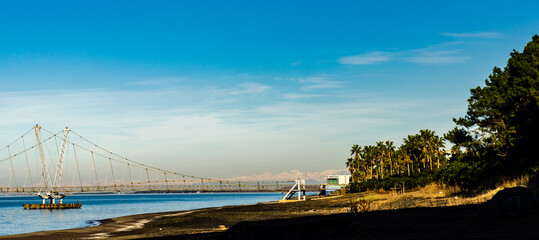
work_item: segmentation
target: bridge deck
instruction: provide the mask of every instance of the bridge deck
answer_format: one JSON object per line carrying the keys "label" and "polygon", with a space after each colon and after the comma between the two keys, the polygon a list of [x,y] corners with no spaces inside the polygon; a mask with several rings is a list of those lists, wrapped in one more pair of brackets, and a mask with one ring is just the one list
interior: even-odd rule
{"label": "bridge deck", "polygon": [[[210,185],[123,185],[101,186],[66,186],[55,189],[55,191],[63,193],[104,192],[288,192],[293,185],[259,185],[255,184],[233,185],[223,185],[214,184]],[[0,187],[0,192],[5,193],[37,193],[44,190],[40,187]],[[322,190],[321,185],[305,185],[304,191],[309,192],[316,192]]]}

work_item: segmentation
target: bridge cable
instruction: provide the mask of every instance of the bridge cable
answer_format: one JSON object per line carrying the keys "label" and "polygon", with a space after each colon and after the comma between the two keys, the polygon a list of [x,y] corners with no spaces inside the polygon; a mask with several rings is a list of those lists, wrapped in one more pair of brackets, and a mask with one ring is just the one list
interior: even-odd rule
{"label": "bridge cable", "polygon": [[131,186],[133,192],[134,190],[132,175],[130,165],[128,162],[127,164],[129,172],[130,180],[130,184]]}
{"label": "bridge cable", "polygon": [[[170,171],[151,166],[132,160],[124,157],[118,154],[112,152],[94,143],[75,132],[75,131],[71,130],[71,134],[72,133],[78,136],[83,140],[93,145],[93,146],[120,158],[124,159],[127,161],[146,168],[153,169],[154,171],[171,173],[171,174],[175,175],[184,176],[192,178],[203,179],[203,177],[197,177]],[[272,181],[262,182],[265,183],[278,183],[293,182],[293,180],[288,180],[290,181]],[[216,179],[208,178],[208,180],[216,182],[220,181],[220,179]],[[79,147],[88,151],[92,151],[91,150],[76,144]],[[249,182],[236,181],[232,181],[232,182],[243,183],[248,184]],[[93,153],[97,155],[105,157],[107,156],[100,154],[96,152]],[[113,160],[122,163],[120,160],[115,159],[111,159]],[[51,132],[45,129],[42,130],[44,130],[50,133],[52,133]],[[67,141],[71,143],[73,142],[69,141]]]}
{"label": "bridge cable", "polygon": [[73,169],[72,181],[71,186],[74,190],[75,184],[74,183],[76,175],[76,169]]}
{"label": "bridge cable", "polygon": [[96,166],[95,164],[94,153],[95,152],[91,151],[92,161],[94,169],[96,180],[97,189],[99,192],[99,182],[97,172]]}
{"label": "bridge cable", "polygon": [[113,179],[114,187],[115,191],[117,191],[116,182],[114,173],[112,165],[112,161],[110,157],[109,156],[109,161],[111,169]]}
{"label": "bridge cable", "polygon": [[[157,171],[163,172],[167,172],[173,174],[173,175],[188,176],[192,178],[202,179],[204,177],[201,177],[191,176],[174,172],[158,168],[141,163],[124,157],[118,154],[112,152],[96,144],[80,135],[76,132],[72,130],[71,132],[76,135],[78,136],[85,141],[102,150],[116,156],[126,160],[127,161],[134,163],[141,166],[150,168]],[[221,179],[208,179],[216,182],[220,180]],[[287,182],[292,182],[290,181],[284,181]]]}
{"label": "bridge cable", "polygon": [[139,168],[139,175],[137,184],[142,185],[142,175],[143,169],[141,168]]}
{"label": "bridge cable", "polygon": [[204,190],[204,179],[203,178],[199,179],[201,180],[201,188],[203,192]]}
{"label": "bridge cable", "polygon": [[168,186],[168,182],[166,172],[164,172],[165,183],[166,187],[166,191],[168,192],[169,190]]}
{"label": "bridge cable", "polygon": [[107,164],[107,168],[105,172],[105,181],[104,185],[107,186],[109,186],[108,177],[108,173],[110,166],[111,165]]}
{"label": "bridge cable", "polygon": [[[37,147],[38,144],[37,143],[31,147],[27,149],[22,150],[24,151],[19,152],[13,156],[17,156],[19,155],[36,147]],[[10,160],[10,157],[6,157],[8,158],[0,159],[0,163],[5,161]],[[46,142],[56,136],[52,136],[42,141],[42,143]],[[4,149],[8,147],[6,145],[6,147]]]}
{"label": "bridge cable", "polygon": [[[28,158],[27,152],[25,150],[24,154],[25,152],[25,157],[27,165],[28,174],[30,178],[30,181],[32,188],[34,187],[32,177],[30,168]],[[24,138],[24,135],[22,136],[21,137],[23,145],[23,149],[26,149]],[[25,186],[26,184],[26,177],[25,179]]]}
{"label": "bridge cable", "polygon": [[0,152],[7,148],[9,145],[13,145],[15,143],[24,136],[31,132],[34,128],[31,128],[30,130],[25,133],[20,137],[16,139],[10,143],[6,146],[1,149],[0,148]]}
{"label": "bridge cable", "polygon": [[148,168],[146,168],[146,173],[148,185],[148,186],[149,189],[147,190],[151,191],[151,186],[148,170]]}
{"label": "bridge cable", "polygon": [[185,192],[186,186],[185,176],[182,176],[183,180],[183,188]]}
{"label": "bridge cable", "polygon": [[[60,154],[58,144],[57,138],[55,136],[54,140],[55,140],[56,151],[59,162],[60,160]],[[55,176],[52,185],[53,183],[53,189],[56,188],[57,177],[58,177],[57,171],[53,171],[55,172]],[[55,166],[57,165],[53,163],[53,166]],[[52,158],[51,161],[53,161]],[[56,166],[55,169],[57,168]]]}
{"label": "bridge cable", "polygon": [[14,181],[15,185],[15,187],[19,187],[18,186],[16,179],[14,168],[13,164],[12,157],[10,150],[10,146],[8,145],[7,147],[8,151],[11,164],[11,166],[12,174],[10,174],[10,179],[8,185],[9,186],[10,186],[11,180],[11,176],[13,176]]}

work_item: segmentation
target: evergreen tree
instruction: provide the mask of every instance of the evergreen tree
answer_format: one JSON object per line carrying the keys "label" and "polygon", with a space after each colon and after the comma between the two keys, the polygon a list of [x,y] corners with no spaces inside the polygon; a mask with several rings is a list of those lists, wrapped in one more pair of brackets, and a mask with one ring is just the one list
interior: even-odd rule
{"label": "evergreen tree", "polygon": [[539,145],[539,36],[535,35],[525,47],[522,54],[515,50],[511,53],[507,65],[503,70],[497,67],[493,68],[493,72],[485,82],[485,86],[471,89],[471,96],[468,100],[468,110],[466,116],[455,120],[460,129],[454,129],[450,140],[458,142],[454,144],[466,144],[473,151],[490,151],[491,155],[484,152],[480,154],[488,158],[481,160],[488,161],[488,166],[496,169],[507,175],[517,175],[538,167],[539,153],[535,148]]}

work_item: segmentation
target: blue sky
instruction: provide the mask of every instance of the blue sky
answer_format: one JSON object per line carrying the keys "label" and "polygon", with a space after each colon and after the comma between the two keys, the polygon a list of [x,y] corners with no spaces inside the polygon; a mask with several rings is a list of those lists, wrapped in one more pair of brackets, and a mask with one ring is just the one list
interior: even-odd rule
{"label": "blue sky", "polygon": [[33,1],[22,3],[0,2],[0,108],[3,118],[0,122],[0,141],[8,143],[37,123],[53,131],[68,125],[82,135],[136,160],[194,175],[227,178],[247,175],[288,173],[292,170],[313,173],[343,168],[351,144],[364,145],[390,139],[400,144],[403,137],[426,127],[442,134],[454,126],[450,118],[465,115],[470,88],[481,85],[494,66],[504,67],[512,49],[520,50],[539,29],[538,1],[460,1],[450,2],[428,1],[273,1],[264,3],[252,1],[98,1],[84,2],[62,1]]}

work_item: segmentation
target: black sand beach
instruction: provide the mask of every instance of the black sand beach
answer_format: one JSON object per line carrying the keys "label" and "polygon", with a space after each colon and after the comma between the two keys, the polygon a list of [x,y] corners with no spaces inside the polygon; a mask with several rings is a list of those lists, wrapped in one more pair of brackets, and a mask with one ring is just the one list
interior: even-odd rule
{"label": "black sand beach", "polygon": [[[359,195],[345,195],[347,196],[329,197],[298,202],[276,203],[263,203],[251,205],[221,207],[178,212],[156,213],[121,217],[104,220],[100,226],[75,229],[51,231],[7,236],[0,236],[0,239],[535,239],[539,238],[539,210],[535,208],[513,214],[500,214],[485,212],[485,207],[479,204],[443,207],[420,207],[427,203],[431,205],[446,201],[448,198],[427,198],[414,195],[382,198],[384,195],[373,202],[376,206],[373,212],[348,213],[349,202]],[[411,208],[398,209],[404,201],[414,204]]]}

